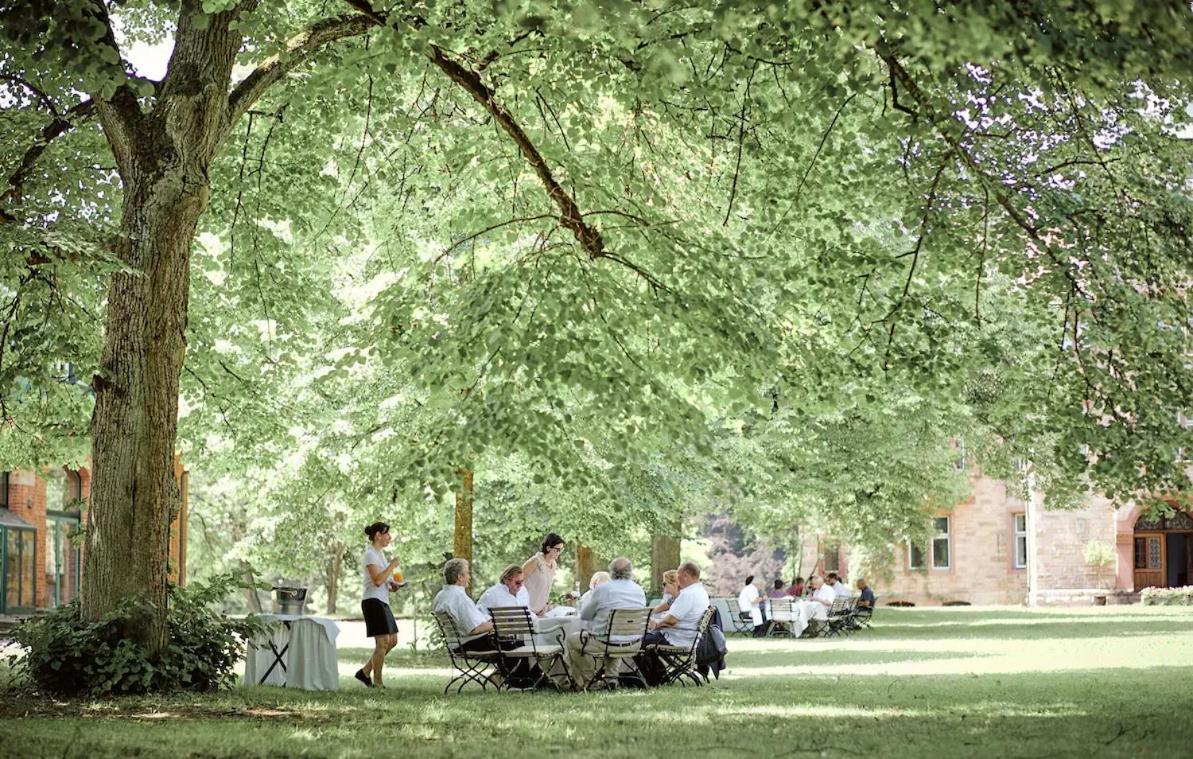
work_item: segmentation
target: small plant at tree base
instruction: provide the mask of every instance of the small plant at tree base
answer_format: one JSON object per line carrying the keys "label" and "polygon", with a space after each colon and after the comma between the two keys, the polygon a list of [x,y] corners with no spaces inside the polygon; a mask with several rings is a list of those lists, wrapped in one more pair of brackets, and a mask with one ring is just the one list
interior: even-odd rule
{"label": "small plant at tree base", "polygon": [[1115,552],[1109,544],[1099,540],[1089,540],[1083,548],[1083,556],[1086,564],[1092,568],[1097,576],[1099,589],[1106,589],[1106,574],[1115,561]]}
{"label": "small plant at tree base", "polygon": [[169,642],[159,654],[152,655],[122,634],[126,619],[144,611],[144,601],[129,600],[97,621],[83,620],[77,600],[20,624],[13,635],[23,652],[8,657],[12,668],[35,688],[60,696],[104,696],[177,691],[211,691],[235,685],[235,668],[248,638],[265,630],[266,624],[257,618],[234,619],[212,607],[240,585],[235,577],[228,574],[187,589],[171,587],[168,612]]}

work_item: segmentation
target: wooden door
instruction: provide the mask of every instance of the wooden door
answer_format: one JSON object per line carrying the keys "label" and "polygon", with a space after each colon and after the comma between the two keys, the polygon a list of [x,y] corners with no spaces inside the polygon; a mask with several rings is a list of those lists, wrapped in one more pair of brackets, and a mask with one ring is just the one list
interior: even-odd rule
{"label": "wooden door", "polygon": [[1165,537],[1164,533],[1137,532],[1134,536],[1134,589],[1138,591],[1148,587],[1166,587],[1166,556]]}

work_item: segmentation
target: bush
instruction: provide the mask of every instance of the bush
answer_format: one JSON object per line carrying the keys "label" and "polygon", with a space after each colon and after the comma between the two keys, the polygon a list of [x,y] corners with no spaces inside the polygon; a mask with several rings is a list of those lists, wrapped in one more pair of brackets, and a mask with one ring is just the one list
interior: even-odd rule
{"label": "bush", "polygon": [[19,624],[13,636],[24,652],[10,657],[14,671],[40,689],[61,696],[100,696],[179,691],[211,691],[236,684],[235,668],[247,639],[265,629],[265,624],[256,618],[234,619],[211,607],[240,584],[232,575],[216,577],[206,584],[197,583],[189,589],[170,587],[168,623],[169,635],[166,647],[155,656],[122,635],[124,624],[135,612],[146,612],[144,601],[129,601],[97,621],[84,620],[77,600]]}
{"label": "bush", "polygon": [[1179,588],[1146,588],[1141,593],[1141,605],[1180,605],[1193,606],[1193,585]]}

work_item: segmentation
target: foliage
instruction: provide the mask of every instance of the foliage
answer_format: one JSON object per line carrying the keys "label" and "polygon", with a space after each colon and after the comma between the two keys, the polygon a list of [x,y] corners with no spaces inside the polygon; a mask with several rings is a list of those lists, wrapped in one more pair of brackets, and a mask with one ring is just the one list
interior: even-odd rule
{"label": "foliage", "polygon": [[[1056,2],[931,4],[703,2],[684,5],[540,0],[528,4],[456,3],[395,6],[377,23],[312,53],[230,126],[210,167],[211,198],[194,243],[179,443],[192,467],[210,474],[212,555],[313,577],[354,551],[361,523],[392,512],[411,561],[431,561],[450,532],[450,495],[461,465],[478,472],[478,539],[487,561],[520,556],[547,527],[611,551],[641,551],[646,533],[683,523],[682,515],[725,511],[779,546],[820,530],[871,547],[922,536],[926,513],[956,503],[966,485],[952,463],[955,440],[1008,476],[1021,461],[1051,507],[1076,504],[1091,487],[1117,499],[1188,490],[1189,477],[1172,450],[1193,445],[1180,416],[1192,407],[1187,295],[1191,173],[1189,4]],[[81,112],[4,201],[0,298],[5,344],[0,359],[0,462],[21,464],[83,454],[90,399],[49,370],[63,360],[90,378],[100,363],[106,278],[123,265],[110,254],[125,202],[103,130]],[[135,43],[167,40],[187,21],[197,33],[229,21],[217,11],[240,6],[238,71],[269,61],[303,28],[357,12],[368,3],[132,2],[112,6],[124,50],[107,37],[107,3],[25,3],[4,11],[0,56],[4,133],[34,135],[89,97],[107,102],[122,92],[147,111],[165,102],[165,90],[119,57]],[[479,100],[436,64],[436,51],[476,74],[493,96]],[[495,126],[494,103],[519,125],[539,160]],[[23,164],[25,141],[0,145],[4,174]],[[576,202],[576,214],[559,210],[561,193]]]}
{"label": "foliage", "polygon": [[159,656],[152,656],[124,636],[123,625],[135,611],[136,600],[128,600],[113,612],[95,621],[83,620],[77,600],[20,623],[13,636],[22,651],[10,657],[10,662],[38,689],[54,695],[100,697],[144,693],[166,693],[176,691],[208,692],[233,686],[236,681],[235,667],[242,657],[245,641],[265,628],[257,618],[234,619],[213,608],[238,584],[234,577],[218,577],[206,584],[196,583],[187,589],[172,587],[168,615],[169,643]]}
{"label": "foliage", "polygon": [[1083,557],[1086,564],[1099,570],[1102,570],[1112,565],[1115,561],[1116,555],[1114,549],[1107,542],[1094,539],[1087,542],[1083,548]]}
{"label": "foliage", "polygon": [[1141,603],[1146,606],[1165,605],[1172,605],[1193,606],[1193,585],[1179,588],[1160,588],[1150,587],[1143,590],[1140,595]]}

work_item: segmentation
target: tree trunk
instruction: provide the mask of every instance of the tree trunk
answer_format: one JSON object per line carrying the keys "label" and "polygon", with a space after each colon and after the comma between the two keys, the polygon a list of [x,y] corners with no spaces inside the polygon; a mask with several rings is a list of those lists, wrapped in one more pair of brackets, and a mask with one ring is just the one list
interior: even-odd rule
{"label": "tree trunk", "polygon": [[473,557],[473,473],[471,469],[465,468],[458,471],[461,477],[461,485],[455,495],[455,515],[453,557],[465,559],[471,565]]}
{"label": "tree trunk", "polygon": [[592,575],[599,571],[600,558],[594,549],[577,543],[575,547],[576,565],[576,580],[581,592],[587,591]]}
{"label": "tree trunk", "polygon": [[651,546],[651,578],[650,591],[653,596],[662,594],[663,583],[662,576],[666,570],[677,568],[680,562],[680,540],[676,535],[652,535]]}
{"label": "tree trunk", "polygon": [[251,564],[244,560],[239,560],[240,573],[248,586],[244,591],[248,610],[250,613],[259,614],[264,612],[257,589],[255,586],[256,580]]}
{"label": "tree trunk", "polygon": [[167,642],[166,589],[169,526],[180,502],[173,474],[179,383],[185,353],[189,287],[189,258],[198,220],[207,207],[209,193],[208,168],[225,132],[232,64],[243,38],[229,27],[236,11],[204,16],[195,0],[183,2],[168,72],[148,113],[132,90],[121,86],[111,98],[97,102],[96,111],[123,182],[122,216],[116,254],[132,272],[113,275],[108,291],[106,332],[99,371],[92,381],[96,396],[91,426],[93,478],[81,608],[87,620],[100,618],[128,599],[138,598],[151,604],[137,608],[125,624],[124,635],[154,654]]}
{"label": "tree trunk", "polygon": [[[189,285],[189,254],[198,219],[207,204],[206,183],[187,182],[181,169],[143,177],[138,166],[126,180],[119,257],[138,273],[114,275],[107,297],[107,327],[99,374],[93,380],[97,399],[91,423],[93,477],[91,508],[86,550],[87,564],[83,577],[83,612],[87,619],[98,619],[129,597],[139,597],[165,612],[169,526],[181,502],[173,474],[179,382],[184,357]],[[161,649],[166,639],[165,613],[135,614],[124,633],[153,652]]]}
{"label": "tree trunk", "polygon": [[332,544],[327,576],[326,588],[327,594],[327,615],[337,614],[338,587],[342,569],[344,546],[337,541]]}

